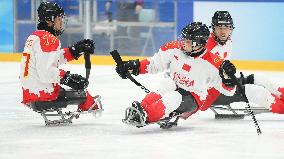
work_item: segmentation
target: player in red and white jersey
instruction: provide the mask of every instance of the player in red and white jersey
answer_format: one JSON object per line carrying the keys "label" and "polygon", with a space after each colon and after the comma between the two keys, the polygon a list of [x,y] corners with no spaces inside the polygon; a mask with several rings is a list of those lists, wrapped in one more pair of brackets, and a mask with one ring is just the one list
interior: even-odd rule
{"label": "player in red and white jersey", "polygon": [[228,11],[216,11],[213,16],[212,19],[211,25],[212,31],[210,34],[208,41],[206,45],[206,49],[212,53],[219,56],[223,59],[230,59],[230,58],[232,51],[232,41],[231,37],[234,27],[233,19]]}
{"label": "player in red and white jersey", "polygon": [[[235,74],[235,68],[233,64],[228,61],[223,61],[217,56],[205,50],[205,45],[209,36],[209,31],[208,27],[200,22],[193,22],[182,30],[183,39],[180,41],[176,41],[168,43],[160,48],[160,49],[152,58],[143,60],[139,62],[139,60],[132,60],[128,61],[123,64],[116,67],[116,71],[122,78],[126,78],[126,72],[130,70],[135,75],[149,73],[157,73],[169,69],[170,73],[170,77],[163,81],[161,88],[157,91],[148,93],[141,102],[133,102],[132,107],[140,111],[136,113],[130,113],[126,122],[139,127],[151,123],[159,121],[163,118],[173,113],[178,114],[185,112],[195,113],[206,101],[207,93],[208,88],[213,88],[226,95],[230,96],[234,94],[235,90],[235,82],[228,77],[230,77]],[[225,74],[230,75],[230,76],[223,75]]]}
{"label": "player in red and white jersey", "polygon": [[[242,77],[239,79],[241,84],[244,85],[245,90],[250,102],[251,102],[269,109],[272,113],[284,113],[284,108],[283,104],[284,100],[284,87],[261,75],[256,74],[252,74],[246,77]],[[214,54],[219,56],[224,59],[229,59],[231,54],[232,48],[232,42],[231,37],[234,26],[233,19],[228,11],[216,11],[213,16],[211,25],[212,31],[209,37],[206,47],[210,52]],[[200,108],[203,111],[208,109],[211,104],[216,105],[229,105],[230,103],[237,102],[245,101],[245,100],[240,93],[240,91],[236,91],[236,94],[233,96],[225,96],[219,93],[220,92],[213,88],[209,90],[208,89],[207,104]],[[254,94],[253,92],[259,92],[258,94]],[[187,115],[183,114],[183,118]]]}
{"label": "player in red and white jersey", "polygon": [[[89,39],[85,39],[68,48],[61,49],[61,43],[57,36],[61,35],[64,30],[65,20],[65,14],[63,9],[55,3],[51,2],[42,2],[38,9],[38,16],[39,22],[37,26],[38,30],[28,37],[26,41],[23,54],[22,54],[20,78],[23,92],[23,99],[22,103],[29,106],[32,104],[44,102],[65,100],[67,95],[64,89],[60,87],[60,84],[68,86],[75,90],[84,90],[89,84],[88,80],[80,75],[76,74],[71,74],[70,71],[65,71],[58,68],[60,65],[72,60],[77,59],[83,54],[94,54],[94,42]],[[82,111],[86,111],[94,104],[94,100],[90,94],[86,90],[85,101],[81,103],[79,107]]]}

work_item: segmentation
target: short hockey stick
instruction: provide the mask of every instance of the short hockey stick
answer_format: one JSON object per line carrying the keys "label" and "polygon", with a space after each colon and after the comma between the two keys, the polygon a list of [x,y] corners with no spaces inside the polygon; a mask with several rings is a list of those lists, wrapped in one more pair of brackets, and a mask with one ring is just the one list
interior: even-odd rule
{"label": "short hockey stick", "polygon": [[[140,83],[134,78],[132,76],[129,72],[126,72],[126,77],[129,79],[143,90],[147,93],[150,93],[150,90],[148,89]],[[110,53],[117,64],[118,65],[122,65],[123,63],[123,62],[120,55],[117,50],[113,50],[115,51],[111,51]]]}

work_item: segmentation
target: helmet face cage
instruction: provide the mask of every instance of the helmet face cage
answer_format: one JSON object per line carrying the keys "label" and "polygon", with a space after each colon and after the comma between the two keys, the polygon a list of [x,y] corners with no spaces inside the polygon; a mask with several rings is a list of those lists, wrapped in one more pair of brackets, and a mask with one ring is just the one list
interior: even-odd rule
{"label": "helmet face cage", "polygon": [[62,22],[62,26],[60,30],[54,29],[55,34],[57,35],[61,35],[64,31],[68,21],[64,11],[62,7],[61,7],[57,4],[53,2],[45,2],[41,3],[37,10],[39,19],[37,20],[40,22],[47,23],[45,22],[50,21],[54,23],[56,17],[61,17]]}
{"label": "helmet face cage", "polygon": [[210,33],[208,27],[200,22],[194,22],[184,28],[183,29],[181,34],[178,39],[181,45],[181,46],[185,46],[185,40],[191,40],[191,46],[194,47],[198,47],[198,49],[194,50],[193,48],[191,51],[187,51],[186,54],[191,54],[195,52],[206,45]]}

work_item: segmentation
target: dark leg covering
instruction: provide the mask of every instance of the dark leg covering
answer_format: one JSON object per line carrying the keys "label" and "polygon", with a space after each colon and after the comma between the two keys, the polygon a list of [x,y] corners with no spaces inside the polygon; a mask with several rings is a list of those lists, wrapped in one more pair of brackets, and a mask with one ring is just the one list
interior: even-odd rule
{"label": "dark leg covering", "polygon": [[197,110],[198,109],[198,105],[195,100],[193,96],[188,92],[182,89],[179,89],[178,91],[181,95],[182,93],[182,103],[180,105],[175,111],[180,113],[187,112],[193,112]]}
{"label": "dark leg covering", "polygon": [[66,90],[62,88],[61,88],[57,99],[53,101],[39,101],[30,103],[31,108],[35,111],[37,112],[41,112],[44,110],[48,110],[53,111],[51,110],[56,110],[59,108],[65,108],[70,104],[74,104],[78,105],[82,103],[86,100],[86,95],[84,90]]}
{"label": "dark leg covering", "polygon": [[[226,96],[222,94],[220,94],[220,96],[216,99],[212,105],[229,105],[234,102],[245,102],[245,98],[242,96],[240,91],[238,87],[237,88],[237,89],[234,95],[232,96]],[[243,90],[245,89],[243,88],[242,88]]]}

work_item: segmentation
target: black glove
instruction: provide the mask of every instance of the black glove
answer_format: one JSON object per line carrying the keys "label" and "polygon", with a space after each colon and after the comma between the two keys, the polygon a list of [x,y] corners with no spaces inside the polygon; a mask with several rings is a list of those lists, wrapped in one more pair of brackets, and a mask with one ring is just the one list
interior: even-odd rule
{"label": "black glove", "polygon": [[70,71],[67,71],[64,76],[60,81],[60,85],[61,84],[71,87],[73,89],[77,90],[81,90],[87,88],[88,84],[89,84],[88,80],[80,75],[76,74],[71,74]]}
{"label": "black glove", "polygon": [[233,78],[231,77],[234,77],[236,72],[236,67],[228,60],[224,60],[219,69],[219,74],[222,79],[222,81],[226,86],[230,87],[234,87],[237,83],[237,81]]}
{"label": "black glove", "polygon": [[82,40],[78,42],[70,47],[69,48],[70,51],[73,56],[76,60],[83,54],[94,54],[95,44],[93,40],[87,39],[83,39],[85,40]]}
{"label": "black glove", "polygon": [[131,73],[136,76],[139,75],[139,70],[140,64],[139,59],[134,60],[124,61],[123,60],[123,64],[119,65],[116,66],[116,71],[122,79],[126,79],[126,75],[129,70],[133,70],[132,71]]}

